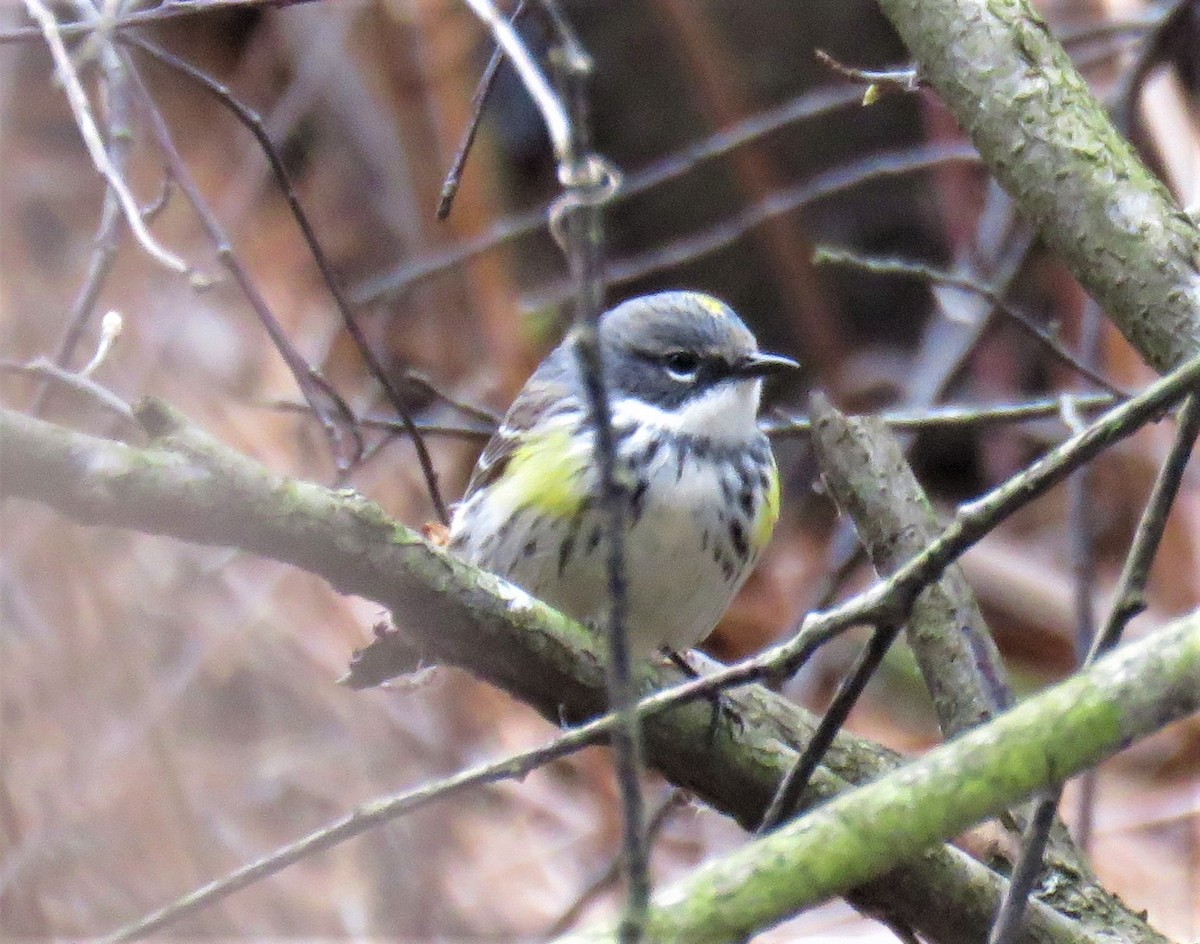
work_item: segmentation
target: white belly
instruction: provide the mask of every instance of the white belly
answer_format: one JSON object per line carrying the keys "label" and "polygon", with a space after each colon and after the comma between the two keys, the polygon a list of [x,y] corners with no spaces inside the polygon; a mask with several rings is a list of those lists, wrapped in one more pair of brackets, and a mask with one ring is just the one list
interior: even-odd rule
{"label": "white belly", "polygon": [[[635,655],[647,656],[664,646],[682,652],[709,636],[754,564],[757,549],[748,547],[750,524],[734,524],[728,497],[751,493],[754,506],[747,518],[752,522],[766,498],[758,476],[748,472],[745,463],[701,457],[666,443],[648,453],[651,434],[636,433],[621,442],[621,482],[629,482],[625,557],[630,635]],[[504,576],[574,618],[600,626],[606,621],[609,607],[605,521],[597,508],[589,506],[566,527],[560,521],[552,526],[546,516],[533,509],[489,509],[487,522],[480,507],[472,510],[474,521],[458,530],[496,538],[464,542],[461,552],[482,566]],[[642,470],[642,480],[635,485],[634,466]],[[769,461],[769,448],[763,438],[760,448]],[[517,523],[504,525],[515,515]]]}

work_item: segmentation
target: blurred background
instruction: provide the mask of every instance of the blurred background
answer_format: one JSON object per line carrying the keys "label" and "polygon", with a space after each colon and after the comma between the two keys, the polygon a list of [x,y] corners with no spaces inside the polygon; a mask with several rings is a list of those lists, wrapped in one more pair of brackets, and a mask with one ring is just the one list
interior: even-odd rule
{"label": "blurred background", "polygon": [[[977,294],[923,278],[812,262],[816,247],[918,262],[987,286],[1115,386],[1134,390],[1152,375],[1014,215],[932,93],[889,90],[863,108],[863,89],[814,54],[872,69],[904,65],[904,50],[873,2],[725,0],[561,4],[594,63],[590,102],[594,146],[625,172],[625,190],[606,214],[611,302],[659,288],[701,288],[732,303],[769,349],[801,358],[804,376],[767,394],[786,486],[783,519],[769,553],[707,648],[722,660],[752,652],[786,632],[815,601],[838,548],[836,510],[812,487],[818,473],[804,436],[788,425],[817,386],[850,411],[1016,403],[1098,387]],[[384,613],[285,566],[229,551],[71,523],[38,506],[12,501],[0,509],[0,932],[7,940],[100,935],[375,798],[547,740],[553,729],[530,710],[458,671],[440,670],[421,685],[352,693],[335,682]],[[283,473],[355,486],[412,527],[435,517],[411,442],[368,428],[366,458],[340,478],[321,426],[305,411],[294,379],[189,203],[181,165],[289,342],[361,416],[395,417],[350,338],[259,145],[233,114],[197,82],[139,48],[128,50],[153,103],[110,83],[91,43],[67,37],[79,73],[157,237],[193,267],[186,277],[157,266],[104,211],[104,186],[87,155],[43,41],[13,0],[0,10],[0,344],[2,403],[102,435],[125,431],[93,403],[11,369],[42,355],[79,369],[96,350],[103,311],[119,310],[125,330],[93,378],[125,399],[161,395],[218,438]],[[558,185],[540,120],[511,70],[501,67],[448,220],[434,217],[443,178],[472,118],[472,98],[493,47],[464,4],[447,0],[329,0],[276,7],[249,3],[139,26],[137,33],[213,77],[261,117],[372,349],[420,422],[446,428],[425,437],[448,502],[460,494],[490,423],[557,339],[571,315],[564,263],[543,222]],[[593,748],[535,773],[431,807],[307,860],[179,924],[168,936],[356,937],[419,941],[537,939],[560,923],[611,911],[619,895],[602,878],[617,851],[620,828],[607,752]],[[963,561],[1023,693],[1071,672],[1080,619],[1105,609],[1145,495],[1173,434],[1163,423],[1117,446],[1074,482],[1018,513]],[[1063,0],[1038,5],[1128,134],[1185,207],[1200,200],[1200,5]],[[1176,940],[1200,937],[1200,723],[1192,718],[1101,767],[1090,830],[1100,878]],[[923,482],[945,508],[1006,478],[1071,430],[1060,414],[1021,424],[969,424],[911,436],[911,455]],[[1194,462],[1167,534],[1136,636],[1200,603],[1200,486]],[[910,753],[936,743],[936,728],[912,661],[900,647],[851,718],[851,729]],[[747,838],[714,811],[675,804],[654,847],[655,880],[664,883]],[[835,903],[764,936],[763,940],[893,940],[891,933]],[[849,637],[827,647],[788,690],[819,710],[863,641]],[[545,53],[553,35],[533,3],[520,25],[531,47]],[[872,579],[862,565],[845,581],[844,594]],[[1063,815],[1080,822],[1078,791],[1069,791]],[[670,790],[648,775],[652,807]]]}

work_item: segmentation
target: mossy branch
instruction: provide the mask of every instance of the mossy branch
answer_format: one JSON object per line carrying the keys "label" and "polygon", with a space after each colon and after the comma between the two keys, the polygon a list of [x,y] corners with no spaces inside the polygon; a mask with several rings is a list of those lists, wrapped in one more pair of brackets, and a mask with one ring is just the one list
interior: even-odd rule
{"label": "mossy branch", "polygon": [[[598,641],[584,628],[504,582],[438,550],[354,492],[335,491],[275,474],[190,426],[158,401],[145,401],[135,412],[151,439],[142,447],[86,435],[0,409],[0,496],[36,500],[85,523],[128,528],[199,543],[235,547],[292,564],[321,576],[341,591],[366,597],[392,609],[404,629],[383,648],[385,664],[355,666],[355,684],[370,684],[427,658],[459,665],[508,690],[554,720],[598,715],[604,706],[604,669]],[[757,685],[728,694],[732,710],[712,737],[708,703],[679,705],[645,719],[647,757],[666,777],[746,825],[756,824],[814,725],[810,715]],[[846,895],[859,908],[896,917],[938,942],[981,941],[1003,887],[1003,879],[959,851],[945,846],[929,850],[883,879],[864,884]],[[896,767],[899,761],[882,749],[843,734],[836,740],[803,800],[806,807]],[[1043,905],[1033,905],[1022,942],[1104,941]],[[640,665],[638,683],[646,691],[676,684],[680,677],[665,667]]]}
{"label": "mossy branch", "polygon": [[[1170,624],[1149,638],[1123,648],[1084,671],[875,782],[833,800],[808,815],[708,865],[654,897],[647,932],[658,943],[717,944],[740,941],[842,891],[887,873],[945,837],[953,836],[1042,789],[1056,785],[1171,722],[1200,710],[1200,611]],[[575,944],[613,940],[612,931],[605,929],[566,938]]]}

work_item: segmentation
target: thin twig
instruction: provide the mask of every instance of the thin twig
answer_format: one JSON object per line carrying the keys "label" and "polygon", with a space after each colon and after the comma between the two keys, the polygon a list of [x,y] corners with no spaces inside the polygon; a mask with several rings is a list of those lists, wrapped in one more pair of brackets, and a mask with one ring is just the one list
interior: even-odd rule
{"label": "thin twig", "polygon": [[1179,37],[1186,35],[1186,18],[1193,14],[1194,0],[1174,0],[1164,4],[1155,14],[1156,19],[1142,38],[1141,48],[1122,76],[1110,99],[1112,103],[1109,110],[1115,125],[1132,141],[1135,137],[1136,131],[1138,98],[1148,78],[1169,49],[1172,42],[1178,42]]}
{"label": "thin twig", "polygon": [[873,273],[908,276],[975,293],[988,301],[1002,314],[1039,342],[1053,357],[1109,393],[1123,397],[1128,395],[1070,352],[1059,341],[1033,321],[1029,316],[1015,308],[995,289],[972,278],[932,267],[922,263],[903,259],[872,257],[842,249],[819,247],[814,254],[814,262],[818,264],[830,263],[854,266]]}
{"label": "thin twig", "polygon": [[1028,897],[1037,881],[1041,868],[1046,847],[1055,818],[1061,790],[1052,790],[1038,801],[1026,829],[1018,858],[1010,878],[1010,883],[1001,902],[996,921],[988,937],[988,944],[1011,944],[1019,930]]}
{"label": "thin twig", "polygon": [[1165,13],[1160,9],[1149,11],[1140,16],[1136,15],[1104,22],[1068,26],[1056,29],[1056,34],[1061,43],[1066,47],[1082,45],[1098,41],[1129,38],[1139,39],[1162,22]]}
{"label": "thin twig", "polygon": [[[873,415],[894,431],[907,432],[1026,423],[1064,417],[1065,413],[1094,414],[1113,407],[1119,400],[1110,393],[1053,395],[1021,403],[985,405],[961,405],[949,404],[924,410],[889,410]],[[485,410],[450,399],[443,391],[437,391],[437,397],[479,419],[479,425],[457,424],[440,421],[415,420],[422,433],[484,441],[493,435],[499,423],[499,418]],[[812,430],[812,420],[806,416],[795,416],[775,412],[762,417],[759,424],[766,434],[774,440],[808,437]],[[398,420],[369,414],[356,416],[356,422],[366,428],[382,430],[395,434],[405,434],[407,429]],[[267,408],[300,413],[312,413],[307,404],[278,400],[263,404]],[[420,375],[408,373],[405,379],[420,386]]]}
{"label": "thin twig", "polygon": [[[1091,465],[1076,472],[1068,482],[1068,516],[1075,618],[1075,656],[1077,665],[1083,665],[1096,635],[1095,597],[1097,586],[1097,512],[1094,492],[1095,470]],[[1104,316],[1099,304],[1089,296],[1084,302],[1078,344],[1082,360],[1090,367],[1101,365]],[[1079,814],[1075,830],[1075,843],[1086,854],[1090,846],[1097,771],[1091,769],[1080,778]]]}
{"label": "thin twig", "polygon": [[[104,25],[105,32],[112,34],[137,26],[145,26],[166,21],[177,17],[239,9],[250,10],[266,7],[279,8],[303,3],[318,2],[320,0],[164,0],[153,7],[132,12],[112,19]],[[94,34],[96,27],[95,19],[91,17],[59,24],[59,34],[66,38],[72,38]],[[0,32],[0,43],[27,41],[39,37],[40,33],[36,28],[23,27],[8,31]]]}
{"label": "thin twig", "polygon": [[[438,220],[448,219],[460,185],[466,162],[481,124],[484,109],[494,87],[504,56],[502,48],[497,46],[490,58],[479,81],[471,103],[471,116],[450,167],[443,181],[435,214]],[[519,0],[509,20],[514,29],[525,8],[527,0]]]}
{"label": "thin twig", "polygon": [[507,56],[541,114],[552,145],[563,192],[551,209],[551,226],[568,260],[575,291],[574,348],[592,429],[597,475],[598,504],[605,526],[609,607],[607,617],[609,702],[619,721],[612,738],[623,811],[623,858],[629,881],[620,930],[621,944],[636,944],[641,939],[649,897],[649,887],[644,805],[640,781],[642,762],[640,720],[637,713],[628,630],[628,594],[625,564],[626,498],[616,474],[616,447],[598,329],[604,299],[602,205],[612,197],[619,179],[614,169],[591,151],[587,135],[586,82],[592,63],[560,21],[561,69],[569,104],[557,94],[520,37],[489,0],[466,0]]}
{"label": "thin twig", "polygon": [[649,840],[641,781],[644,764],[641,724],[638,714],[629,631],[629,604],[625,537],[628,515],[627,492],[619,480],[607,374],[598,330],[605,294],[603,208],[620,180],[591,150],[586,86],[592,64],[569,30],[559,22],[560,48],[559,66],[572,120],[573,137],[569,153],[578,164],[569,168],[560,163],[559,177],[566,187],[552,214],[551,226],[565,252],[575,286],[574,349],[591,422],[597,473],[598,503],[605,530],[608,608],[606,677],[610,707],[619,719],[612,740],[622,811],[622,860],[627,887],[618,934],[620,944],[637,944],[642,940],[650,896]]}
{"label": "thin twig", "polygon": [[165,120],[127,52],[122,50],[121,55],[129,76],[130,87],[142,103],[158,145],[165,157],[172,176],[191,205],[214,247],[217,257],[236,282],[292,374],[302,394],[318,418],[330,443],[338,469],[343,472],[361,457],[363,446],[361,434],[353,422],[353,414],[343,399],[326,379],[302,357],[294,347],[234,249],[223,228],[192,177],[175,144]]}
{"label": "thin twig", "polygon": [[423,391],[462,414],[494,428],[499,426],[502,417],[495,412],[475,404],[463,400],[443,390],[428,377],[414,369],[405,369],[403,376],[406,383]]}
{"label": "thin twig", "polygon": [[[618,856],[580,892],[576,898],[554,922],[544,934],[545,941],[553,940],[568,931],[579,919],[588,905],[601,893],[615,884],[620,878],[622,867],[622,858]],[[689,794],[683,789],[673,788],[649,817],[646,829],[647,841],[652,844],[668,823],[673,814],[686,806],[689,801]]]}
{"label": "thin twig", "polygon": [[0,372],[21,374],[38,377],[70,389],[87,397],[105,409],[131,424],[137,426],[132,409],[124,400],[86,375],[69,371],[44,358],[37,358],[27,363],[0,360]]}
{"label": "thin twig", "polygon": [[[1065,412],[1093,413],[1110,408],[1121,399],[1107,393],[1065,394],[1037,399],[1022,403],[986,405],[946,405],[914,410],[886,410],[875,416],[894,431],[903,432],[1027,422],[1064,416]],[[812,421],[809,417],[772,413],[759,422],[765,432],[774,439],[786,439],[811,435]]]}
{"label": "thin twig", "polygon": [[489,0],[465,0],[477,17],[486,25],[499,47],[512,63],[523,85],[541,114],[560,170],[560,180],[566,187],[570,182],[561,179],[563,172],[575,170],[578,162],[571,119],[564,104],[536,62],[522,39]]}
{"label": "thin twig", "polygon": [[401,393],[378,358],[354,316],[353,307],[302,206],[291,178],[259,115],[234,97],[226,86],[189,63],[138,36],[128,35],[121,38],[170,68],[197,83],[232,113],[254,136],[265,156],[325,284],[334,300],[344,325],[372,376],[381,387],[412,441],[430,500],[441,522],[448,525],[449,515],[428,448]]}
{"label": "thin twig", "polygon": [[918,91],[922,85],[918,69],[914,66],[885,70],[868,70],[847,66],[823,50],[815,49],[815,55],[818,60],[838,74],[853,81],[867,86],[863,96],[863,105],[873,104],[878,98],[882,90],[893,90],[908,94]]}
{"label": "thin twig", "polygon": [[145,251],[157,262],[172,271],[181,274],[187,274],[190,268],[182,259],[159,244],[146,228],[136,200],[118,169],[110,159],[101,134],[92,115],[86,93],[63,42],[55,17],[40,0],[24,0],[28,13],[39,25],[53,59],[76,124],[95,167],[106,180],[111,191],[121,204],[126,222],[135,238]]}
{"label": "thin twig", "polygon": [[1168,455],[1161,468],[1138,526],[1118,583],[1113,605],[1087,656],[1084,664],[1090,664],[1106,652],[1115,647],[1129,622],[1146,608],[1145,590],[1150,579],[1150,570],[1163,536],[1170,511],[1173,507],[1183,481],[1184,473],[1200,430],[1200,394],[1194,393],[1186,400],[1177,417],[1177,434]]}
{"label": "thin twig", "polygon": [[[488,440],[495,433],[497,424],[474,426],[419,420],[414,420],[415,424],[423,435],[437,435],[480,442]],[[371,415],[355,415],[355,423],[365,429],[381,430],[391,435],[406,435],[408,430],[405,425],[396,419]],[[280,400],[257,404],[269,409],[292,413],[312,414],[312,408],[307,404]]]}
{"label": "thin twig", "polygon": [[[123,230],[123,218],[120,200],[111,186],[106,185],[100,218],[87,271],[73,303],[64,329],[52,359],[61,368],[68,369],[114,265]],[[106,136],[109,161],[122,177],[133,139],[129,123],[129,96],[125,77],[119,59],[105,56],[103,62],[107,84],[106,97]],[[41,415],[49,402],[51,386],[43,383],[35,392],[30,405],[30,415]],[[153,213],[143,209],[140,214],[146,223],[150,223]]]}
{"label": "thin twig", "polygon": [[755,832],[760,835],[769,832],[793,816],[812,777],[838,733],[845,723],[863,690],[902,629],[904,624],[896,623],[876,628],[851,670],[843,681],[805,748],[783,778]]}
{"label": "thin twig", "polygon": [[307,857],[330,848],[379,825],[460,793],[469,788],[510,779],[521,779],[530,772],[592,743],[602,736],[601,725],[594,723],[557,737],[541,747],[474,767],[418,788],[365,803],[331,823],[177,899],[173,902],[101,939],[97,944],[123,944],[145,938]]}
{"label": "thin twig", "polygon": [[[620,191],[612,196],[618,202],[678,179],[705,162],[725,155],[734,149],[795,123],[823,115],[858,102],[857,90],[833,86],[808,92],[776,108],[750,117],[651,163],[624,179]],[[357,301],[373,301],[385,296],[403,293],[427,278],[446,271],[516,239],[544,230],[549,220],[553,204],[503,218],[479,236],[448,250],[407,262],[396,270],[364,283],[353,295]]]}
{"label": "thin twig", "polygon": [[[817,175],[808,181],[776,191],[712,226],[636,255],[609,261],[606,270],[607,284],[614,286],[641,280],[653,274],[684,265],[732,245],[753,229],[767,221],[875,180],[930,169],[945,163],[961,162],[978,163],[978,154],[969,144],[953,143],[944,145],[923,145],[876,153]],[[524,307],[535,310],[564,303],[571,295],[567,284],[555,284],[527,294],[522,299]]]}

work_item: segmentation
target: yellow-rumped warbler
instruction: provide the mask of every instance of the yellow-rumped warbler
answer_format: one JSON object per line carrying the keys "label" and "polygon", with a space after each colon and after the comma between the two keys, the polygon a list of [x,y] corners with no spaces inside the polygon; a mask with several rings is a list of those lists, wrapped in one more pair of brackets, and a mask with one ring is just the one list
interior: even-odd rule
{"label": "yellow-rumped warbler", "polygon": [[[651,655],[656,649],[687,650],[710,634],[767,543],[779,514],[779,477],[770,444],[756,422],[763,376],[799,366],[792,359],[758,352],[755,338],[729,306],[702,293],[675,291],[634,298],[605,313],[598,324],[616,446],[616,475],[627,505],[625,550],[630,641],[635,655]],[[609,604],[603,517],[597,502],[598,473],[593,430],[576,357],[568,338],[543,361],[512,404],[501,427],[485,448],[450,525],[450,547],[463,557],[511,581],[575,619],[596,624],[606,616]]]}

